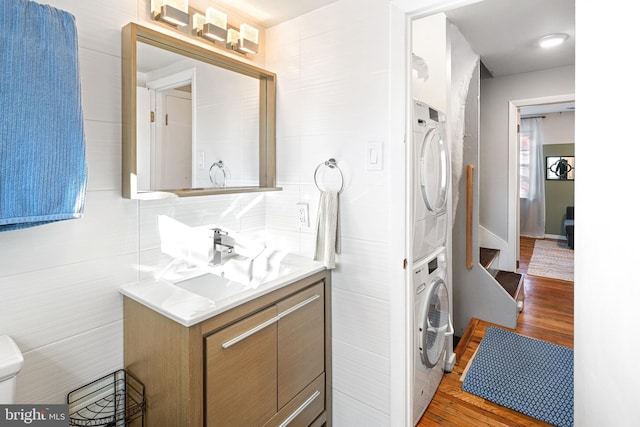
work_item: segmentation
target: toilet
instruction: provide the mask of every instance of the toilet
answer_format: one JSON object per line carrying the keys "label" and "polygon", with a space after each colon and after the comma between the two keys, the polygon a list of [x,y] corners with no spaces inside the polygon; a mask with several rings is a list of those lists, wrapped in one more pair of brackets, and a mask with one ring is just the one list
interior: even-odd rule
{"label": "toilet", "polygon": [[24,360],[21,351],[15,343],[10,337],[5,335],[0,337],[0,404],[11,404],[15,402],[16,376],[22,368]]}

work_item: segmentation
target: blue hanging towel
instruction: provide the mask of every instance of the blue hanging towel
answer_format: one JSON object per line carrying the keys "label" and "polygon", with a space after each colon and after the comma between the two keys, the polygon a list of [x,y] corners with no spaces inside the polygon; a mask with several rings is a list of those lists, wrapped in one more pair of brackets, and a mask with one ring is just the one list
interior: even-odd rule
{"label": "blue hanging towel", "polygon": [[0,232],[41,225],[55,221],[78,218],[83,214],[87,175],[83,116],[81,102],[77,34],[74,17],[67,12],[26,0],[0,0]]}

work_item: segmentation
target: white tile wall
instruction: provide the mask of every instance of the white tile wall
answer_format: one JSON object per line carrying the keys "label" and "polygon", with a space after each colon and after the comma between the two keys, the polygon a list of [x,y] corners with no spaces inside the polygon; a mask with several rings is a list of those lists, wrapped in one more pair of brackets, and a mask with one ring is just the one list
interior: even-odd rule
{"label": "white tile wall", "polygon": [[39,348],[24,353],[24,361],[25,367],[19,376],[16,399],[17,403],[65,403],[68,392],[122,367],[123,361],[122,330],[124,323],[120,320],[110,324],[81,333]]}
{"label": "white tile wall", "polygon": [[[337,391],[385,414],[389,414],[390,401],[389,376],[389,359],[362,349],[356,345],[352,345],[341,340],[333,339],[333,388]],[[343,404],[336,399],[336,406]]]}
{"label": "white tile wall", "polygon": [[334,288],[374,298],[388,302],[390,293],[387,266],[389,254],[387,244],[352,239],[342,237],[342,252],[339,256],[341,261],[337,266],[332,282]]}
{"label": "white tile wall", "polygon": [[[82,93],[82,106],[85,120],[92,120],[104,122],[121,123],[121,62],[119,56],[108,55],[97,51],[79,48],[79,63]],[[82,34],[77,35],[81,38]]]}
{"label": "white tile wall", "polygon": [[130,22],[135,22],[138,12],[137,1],[116,0],[108,2],[68,0],[53,0],[40,2],[66,11],[74,15],[79,36],[78,43],[80,47],[93,50],[97,52],[119,58],[121,50],[121,28]]}
{"label": "white tile wall", "polygon": [[138,275],[133,267],[138,262],[136,254],[128,254],[41,270],[36,270],[18,275],[0,278],[0,287],[2,294],[0,305],[3,320],[2,329],[13,336],[23,352],[29,352],[75,335],[121,320],[122,316],[122,304],[118,289],[121,284],[135,281]]}
{"label": "white tile wall", "polygon": [[38,227],[1,233],[0,238],[0,277],[8,277],[27,272],[49,269],[55,267],[135,252],[137,248],[137,206],[135,202],[122,199],[119,193],[108,191],[88,191],[86,199],[84,216],[80,219],[53,223]]}
{"label": "white tile wall", "polygon": [[385,427],[392,426],[389,415],[382,412],[375,408],[370,407],[342,392],[334,389],[333,422],[335,427]]}
{"label": "white tile wall", "polygon": [[[337,267],[333,272],[333,354],[334,424],[338,426],[390,425],[390,285],[389,274],[390,208],[389,167],[380,172],[367,171],[365,162],[366,142],[385,142],[388,132],[389,111],[388,30],[388,1],[343,0],[270,29],[266,32],[271,45],[279,48],[267,50],[266,67],[278,73],[278,178],[284,180],[284,192],[268,195],[266,214],[267,238],[278,239],[303,255],[313,256],[319,192],[314,183],[315,167],[329,158],[335,158],[344,175],[345,187],[340,196],[340,210],[342,253],[337,256]],[[310,229],[297,229],[295,221],[295,203],[309,203],[311,225]],[[328,173],[320,185],[334,186]]]}
{"label": "white tile wall", "polygon": [[91,167],[88,172],[88,191],[105,190],[111,190],[115,192],[119,192],[121,187],[121,174],[119,173],[122,159],[121,154],[121,127],[120,123],[107,122],[103,121],[85,120],[85,136],[87,143],[86,152],[87,162]]}
{"label": "white tile wall", "polygon": [[333,288],[332,307],[333,314],[332,333],[334,338],[385,358],[389,358],[389,313],[388,302],[338,288]]}

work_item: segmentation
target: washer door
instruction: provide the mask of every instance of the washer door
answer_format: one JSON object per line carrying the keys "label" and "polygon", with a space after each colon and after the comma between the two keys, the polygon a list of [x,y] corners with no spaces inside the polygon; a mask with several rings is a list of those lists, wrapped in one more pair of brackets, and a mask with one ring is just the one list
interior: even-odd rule
{"label": "washer door", "polygon": [[429,130],[424,137],[420,153],[419,172],[422,197],[428,210],[434,213],[438,213],[443,210],[446,206],[448,185],[449,181],[449,166],[448,151],[443,131],[439,125]]}
{"label": "washer door", "polygon": [[425,305],[423,311],[422,323],[419,330],[420,334],[419,349],[422,362],[427,368],[432,368],[437,364],[444,349],[445,343],[445,338],[449,328],[449,313],[448,292],[443,278],[436,278],[430,287],[429,293],[426,297]]}

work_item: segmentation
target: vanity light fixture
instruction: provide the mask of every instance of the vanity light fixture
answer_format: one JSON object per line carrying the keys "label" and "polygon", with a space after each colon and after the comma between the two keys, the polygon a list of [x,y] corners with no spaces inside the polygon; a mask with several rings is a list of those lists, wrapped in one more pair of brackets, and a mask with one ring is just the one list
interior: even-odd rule
{"label": "vanity light fixture", "polygon": [[153,19],[165,22],[177,26],[183,26],[189,24],[188,0],[151,0],[151,11]]}
{"label": "vanity light fixture", "polygon": [[240,32],[237,30],[233,28],[228,28],[227,35],[227,46],[226,44],[227,49],[232,49],[230,50],[238,51],[239,47],[240,36]]}
{"label": "vanity light fixture", "polygon": [[203,14],[195,12],[192,16],[192,34],[196,36],[201,36],[203,27],[206,22],[206,18]]}
{"label": "vanity light fixture", "polygon": [[227,16],[226,14],[211,7],[206,8],[206,20],[202,28],[201,36],[212,40],[226,42],[227,38]]}
{"label": "vanity light fixture", "polygon": [[188,15],[189,7],[188,0],[151,0],[151,13],[154,20],[166,22],[174,26],[181,26],[188,25],[191,17],[191,35],[205,38],[219,46],[221,44],[226,48],[242,54],[256,54],[258,50],[259,29],[247,24],[242,24],[239,29],[228,25],[228,18],[227,14],[213,7],[207,7],[204,13],[192,8],[193,16]]}
{"label": "vanity light fixture", "polygon": [[538,46],[545,48],[556,46],[561,44],[567,40],[569,36],[563,33],[556,33],[552,34],[546,35],[540,38],[538,42]]}
{"label": "vanity light fixture", "polygon": [[241,52],[255,54],[258,52],[258,42],[259,30],[247,24],[242,24],[240,27],[239,51]]}

